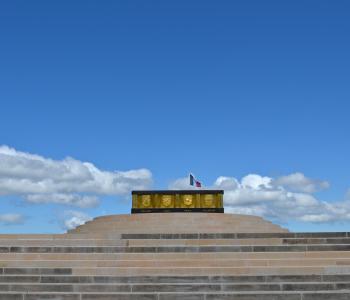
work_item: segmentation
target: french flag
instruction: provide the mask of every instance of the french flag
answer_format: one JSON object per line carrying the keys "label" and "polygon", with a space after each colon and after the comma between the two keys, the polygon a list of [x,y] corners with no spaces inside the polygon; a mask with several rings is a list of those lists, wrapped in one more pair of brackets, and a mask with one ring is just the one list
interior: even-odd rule
{"label": "french flag", "polygon": [[190,184],[191,186],[200,187],[202,186],[200,181],[196,180],[196,179],[191,173],[190,176]]}

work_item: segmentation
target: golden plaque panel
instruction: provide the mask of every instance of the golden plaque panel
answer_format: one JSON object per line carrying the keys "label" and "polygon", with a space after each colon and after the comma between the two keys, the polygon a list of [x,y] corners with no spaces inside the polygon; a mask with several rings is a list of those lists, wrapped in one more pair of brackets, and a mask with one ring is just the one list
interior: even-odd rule
{"label": "golden plaque panel", "polygon": [[208,208],[212,208],[216,207],[215,199],[214,195],[210,194],[204,194],[206,195],[202,195],[202,201],[201,203],[203,207]]}
{"label": "golden plaque panel", "polygon": [[167,208],[174,207],[174,200],[172,195],[162,195],[161,198],[161,208]]}
{"label": "golden plaque panel", "polygon": [[166,212],[224,212],[223,203],[223,190],[175,190],[177,191],[166,190],[156,191],[152,190],[150,191],[132,191],[132,213]]}
{"label": "golden plaque panel", "polygon": [[194,204],[193,195],[182,195],[182,199],[181,203],[182,203],[181,207],[188,208],[193,208],[194,206]]}

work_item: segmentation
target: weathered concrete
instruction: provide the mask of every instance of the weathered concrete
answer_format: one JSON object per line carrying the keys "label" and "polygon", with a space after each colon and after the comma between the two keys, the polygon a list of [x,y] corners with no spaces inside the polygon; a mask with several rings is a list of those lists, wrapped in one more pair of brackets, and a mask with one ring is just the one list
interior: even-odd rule
{"label": "weathered concrete", "polygon": [[99,217],[80,226],[75,229],[70,231],[70,233],[99,233],[103,234],[108,233],[123,233],[127,234],[132,233],[159,233],[163,234],[170,233],[206,233],[263,232],[267,233],[271,232],[287,232],[289,231],[259,217],[253,216],[213,213],[166,213],[162,214],[152,213],[147,214],[117,215]]}
{"label": "weathered concrete", "polygon": [[128,300],[141,299],[164,300],[180,299],[209,300],[218,299],[265,300],[269,299],[282,300],[350,299],[350,234],[346,232],[322,233],[292,233],[258,217],[226,214],[178,214],[158,214],[107,216],[90,221],[67,234],[49,235],[0,235],[0,300],[100,300],[121,299]]}

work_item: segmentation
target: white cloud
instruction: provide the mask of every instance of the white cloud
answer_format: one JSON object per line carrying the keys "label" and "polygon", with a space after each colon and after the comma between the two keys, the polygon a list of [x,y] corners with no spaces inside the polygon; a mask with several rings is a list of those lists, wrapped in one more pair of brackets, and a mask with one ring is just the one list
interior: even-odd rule
{"label": "white cloud", "polygon": [[167,187],[171,190],[178,190],[185,189],[187,190],[192,189],[196,189],[195,187],[190,185],[189,182],[189,178],[188,176],[186,177],[180,178],[170,183],[171,184]]}
{"label": "white cloud", "polygon": [[24,223],[24,216],[20,214],[1,214],[0,217],[0,223],[4,225],[15,225]]}
{"label": "white cloud", "polygon": [[[268,177],[255,174],[250,174],[239,180],[233,177],[219,176],[211,187],[217,189],[222,189],[225,191],[224,198],[225,211],[232,213],[247,214],[258,215],[282,223],[294,220],[298,221],[319,223],[324,222],[350,221],[350,191],[345,201],[331,202],[327,202],[317,199],[312,193],[329,187],[328,182],[309,178],[301,173],[296,173],[277,178]],[[188,178],[182,178],[175,181],[171,186],[182,188],[184,183],[188,182]]]}
{"label": "white cloud", "polygon": [[88,221],[92,219],[91,217],[84,213],[77,211],[70,210],[65,212],[65,219],[63,223],[63,227],[68,230],[71,229],[73,229],[78,226],[83,224]]}
{"label": "white cloud", "polygon": [[120,195],[129,193],[132,189],[144,189],[150,186],[152,179],[152,175],[150,171],[146,169],[142,169],[125,171],[108,171],[100,170],[91,163],[87,162],[82,162],[72,158],[66,158],[62,160],[55,160],[36,155],[15,150],[7,146],[0,146],[0,195],[17,195],[21,196],[28,201],[33,203],[47,203],[49,202],[67,204],[82,207],[90,207],[98,204],[97,195]]}
{"label": "white cloud", "polygon": [[55,193],[57,194],[31,194],[26,196],[25,198],[28,202],[40,204],[38,203],[53,203],[69,205],[76,206],[82,208],[87,208],[94,207],[98,206],[99,202],[98,198],[95,196],[88,196],[76,194],[61,194]]}
{"label": "white cloud", "polygon": [[311,193],[324,189],[329,188],[329,183],[326,181],[324,181],[312,179],[305,177],[305,175],[301,173],[294,173],[289,175],[280,177],[274,180],[273,184],[277,186],[281,186],[286,188],[292,191],[298,192]]}
{"label": "white cloud", "polygon": [[250,174],[242,178],[241,185],[246,188],[255,189],[257,190],[261,188],[261,189],[266,188],[271,188],[271,183],[272,179],[268,177],[263,177],[259,175],[254,174]]}

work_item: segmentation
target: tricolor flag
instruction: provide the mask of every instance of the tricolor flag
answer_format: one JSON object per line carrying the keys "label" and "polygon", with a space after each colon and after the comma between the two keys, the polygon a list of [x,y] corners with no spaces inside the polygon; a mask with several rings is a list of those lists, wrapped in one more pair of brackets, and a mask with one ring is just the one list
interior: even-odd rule
{"label": "tricolor flag", "polygon": [[197,187],[201,187],[202,185],[200,184],[202,183],[197,180],[196,179],[191,173],[190,176],[190,185]]}

